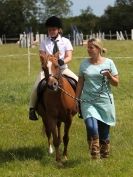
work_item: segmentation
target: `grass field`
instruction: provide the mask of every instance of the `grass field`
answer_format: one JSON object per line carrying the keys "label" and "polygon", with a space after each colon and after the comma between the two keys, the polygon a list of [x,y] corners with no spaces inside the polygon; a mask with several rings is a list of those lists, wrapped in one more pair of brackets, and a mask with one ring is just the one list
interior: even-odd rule
{"label": "grass field", "polygon": [[[39,58],[36,54],[31,56],[31,69],[30,76],[28,76],[28,67],[27,56],[22,54],[27,54],[27,49],[20,48],[14,44],[0,46],[0,177],[133,177],[133,132],[132,134],[133,126],[133,48],[133,41],[105,41],[105,46],[108,50],[107,56],[113,59],[119,71],[120,83],[118,88],[113,88],[113,91],[115,99],[117,118],[117,125],[111,129],[111,154],[109,159],[98,161],[94,161],[90,159],[86,139],[85,127],[83,121],[76,116],[74,118],[70,133],[70,139],[68,151],[69,153],[69,159],[64,168],[59,169],[56,165],[54,158],[54,155],[49,156],[47,152],[47,138],[42,136],[42,124],[41,120],[34,122],[28,120],[28,103],[31,89],[37,74],[40,69],[39,62]],[[74,47],[73,60],[70,65],[70,67],[76,74],[78,72],[79,65],[82,59],[87,56],[86,47]],[[38,48],[33,48],[30,52],[38,53]],[[10,56],[14,54],[16,56]],[[130,58],[124,58],[126,57],[132,57]]]}

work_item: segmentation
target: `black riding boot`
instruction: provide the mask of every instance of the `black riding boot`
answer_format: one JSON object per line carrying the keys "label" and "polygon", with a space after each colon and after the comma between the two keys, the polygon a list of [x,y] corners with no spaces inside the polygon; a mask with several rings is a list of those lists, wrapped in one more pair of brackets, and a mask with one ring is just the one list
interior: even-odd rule
{"label": "black riding boot", "polygon": [[38,120],[37,116],[35,112],[35,108],[30,108],[29,113],[29,119],[32,120]]}

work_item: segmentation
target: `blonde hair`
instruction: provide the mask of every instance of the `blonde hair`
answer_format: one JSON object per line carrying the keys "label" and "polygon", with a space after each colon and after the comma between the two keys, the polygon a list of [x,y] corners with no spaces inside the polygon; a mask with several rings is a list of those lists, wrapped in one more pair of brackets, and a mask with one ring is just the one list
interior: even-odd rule
{"label": "blonde hair", "polygon": [[100,54],[105,53],[108,51],[106,50],[108,49],[104,48],[103,47],[102,41],[98,38],[93,38],[89,39],[87,44],[90,43],[91,43],[95,46],[100,49]]}
{"label": "blonde hair", "polygon": [[62,28],[59,28],[59,33],[62,37],[63,34],[63,32]]}

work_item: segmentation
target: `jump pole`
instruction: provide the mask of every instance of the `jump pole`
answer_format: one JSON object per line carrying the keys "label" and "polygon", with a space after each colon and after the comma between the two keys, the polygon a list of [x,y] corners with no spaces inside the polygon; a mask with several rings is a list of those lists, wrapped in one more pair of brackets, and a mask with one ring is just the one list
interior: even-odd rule
{"label": "jump pole", "polygon": [[27,46],[28,52],[27,50],[28,54],[28,76],[30,76],[30,72],[31,66],[30,67],[31,63],[31,58],[30,51],[30,47],[29,34],[27,34]]}

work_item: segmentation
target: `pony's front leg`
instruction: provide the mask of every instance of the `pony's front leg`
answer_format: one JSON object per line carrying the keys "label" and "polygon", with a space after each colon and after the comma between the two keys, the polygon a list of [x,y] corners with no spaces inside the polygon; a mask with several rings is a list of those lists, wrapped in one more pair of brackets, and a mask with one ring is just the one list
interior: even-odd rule
{"label": "pony's front leg", "polygon": [[[45,119],[45,121],[43,121],[44,125],[43,130],[45,127],[45,131],[48,141],[48,153],[51,154],[55,151],[54,150],[52,146],[51,135],[51,131],[49,127],[48,123]],[[43,120],[44,120],[44,119],[43,118]]]}
{"label": "pony's front leg", "polygon": [[47,135],[48,143],[48,153],[51,154],[55,151],[54,150],[52,146],[51,137],[51,132],[47,129],[45,129],[46,135]]}
{"label": "pony's front leg", "polygon": [[[57,122],[56,118],[49,114],[50,115],[48,115],[46,120],[48,120],[44,123],[46,123],[46,129],[48,133],[50,133],[48,132],[52,133],[53,140],[53,144],[55,149],[56,157],[56,161],[58,161],[58,163],[61,159],[59,149],[60,142],[60,138],[58,137],[58,133]],[[49,135],[51,134],[47,134]]]}
{"label": "pony's front leg", "polygon": [[59,144],[61,144],[61,122],[58,122],[57,125],[58,136]]}
{"label": "pony's front leg", "polygon": [[56,125],[55,126],[52,131],[53,139],[53,143],[55,148],[56,156],[56,161],[59,162],[61,161],[61,157],[59,149],[60,141],[60,140],[58,136]]}
{"label": "pony's front leg", "polygon": [[63,152],[64,160],[68,160],[67,155],[67,150],[69,139],[69,130],[72,122],[72,118],[70,118],[68,122],[65,122],[64,129],[63,144],[64,142],[64,151]]}

